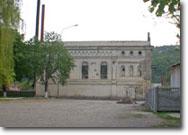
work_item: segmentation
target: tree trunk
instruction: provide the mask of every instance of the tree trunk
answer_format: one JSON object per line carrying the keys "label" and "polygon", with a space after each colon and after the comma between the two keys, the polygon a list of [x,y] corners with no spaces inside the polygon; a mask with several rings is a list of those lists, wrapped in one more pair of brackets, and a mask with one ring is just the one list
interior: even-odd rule
{"label": "tree trunk", "polygon": [[3,84],[2,88],[3,86],[3,97],[7,97],[7,87]]}
{"label": "tree trunk", "polygon": [[33,82],[32,86],[35,92],[35,96],[36,94],[36,79],[37,81],[36,77],[36,73],[34,73]]}
{"label": "tree trunk", "polygon": [[35,91],[36,81],[36,74],[34,72],[33,82],[32,86]]}
{"label": "tree trunk", "polygon": [[45,77],[45,98],[48,98],[48,76],[46,72]]}

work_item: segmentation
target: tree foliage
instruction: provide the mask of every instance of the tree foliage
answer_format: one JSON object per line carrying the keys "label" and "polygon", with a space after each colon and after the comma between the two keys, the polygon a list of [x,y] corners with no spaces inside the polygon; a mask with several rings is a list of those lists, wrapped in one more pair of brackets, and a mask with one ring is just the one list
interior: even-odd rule
{"label": "tree foliage", "polygon": [[0,0],[0,23],[2,27],[2,25],[9,28],[17,28],[19,24],[20,18],[20,0]]}
{"label": "tree foliage", "polygon": [[[43,57],[45,57],[45,55],[43,51],[43,46],[41,46],[40,42],[37,42],[34,38],[26,42],[23,42],[20,35],[17,35],[16,40],[14,43],[14,58],[15,64],[14,71],[15,69],[16,79],[17,81],[21,81],[24,79],[28,81],[34,81],[34,77],[36,76],[40,76],[44,68],[43,63],[44,63],[43,59],[44,61]],[[34,82],[33,83],[34,85]]]}
{"label": "tree foliage", "polygon": [[45,35],[45,39],[44,46],[46,50],[46,57],[44,65],[46,70],[46,73],[48,77],[48,79],[51,78],[53,79],[55,77],[63,84],[64,84],[66,80],[69,76],[70,71],[73,66],[74,66],[73,61],[73,59],[66,48],[64,46],[62,40],[61,42],[61,37],[60,35],[53,32],[49,33],[46,33]]}
{"label": "tree foliage", "polygon": [[20,81],[23,79],[26,79],[30,81],[35,81],[34,77],[36,76],[36,79],[41,79],[45,84],[46,89],[47,91],[48,84],[48,80],[51,79],[54,81],[64,84],[69,75],[71,68],[74,66],[72,57],[64,46],[62,41],[60,35],[57,34],[53,32],[49,33],[45,33],[45,41],[41,43],[42,42],[38,42],[35,40],[31,40],[25,43],[21,40],[20,36],[18,36],[14,46],[14,50],[15,58],[14,56],[15,62],[15,67],[16,79]]}
{"label": "tree foliage", "polygon": [[19,0],[0,0],[0,85],[3,85],[3,87],[8,87],[11,83],[13,81],[14,75],[14,68],[13,51],[13,44],[15,37],[15,33],[16,29],[18,26],[20,18],[20,13]]}
{"label": "tree foliage", "polygon": [[63,84],[64,84],[66,80],[69,76],[70,71],[73,66],[74,66],[72,57],[62,44],[61,37],[59,34],[52,32],[50,33],[46,33],[45,36],[44,48],[45,48],[45,57],[44,63],[45,77],[44,81],[45,85],[45,92],[49,91],[48,90],[48,82],[50,78],[55,82],[56,81],[57,83],[57,81]]}
{"label": "tree foliage", "polygon": [[161,78],[163,75],[163,77],[166,81],[168,84],[170,81],[170,67],[174,64],[180,63],[181,59],[180,61],[181,54],[180,56],[180,46],[162,46],[160,47],[156,47],[153,49],[152,56],[152,63],[153,67],[152,72],[152,81],[153,83],[157,83],[161,82]]}
{"label": "tree foliage", "polygon": [[156,16],[159,16],[166,15],[172,19],[173,21],[172,23],[176,24],[177,27],[180,28],[180,11],[181,7],[180,0],[142,0],[145,2],[151,1],[149,2],[151,3],[149,7],[150,12],[155,13]]}

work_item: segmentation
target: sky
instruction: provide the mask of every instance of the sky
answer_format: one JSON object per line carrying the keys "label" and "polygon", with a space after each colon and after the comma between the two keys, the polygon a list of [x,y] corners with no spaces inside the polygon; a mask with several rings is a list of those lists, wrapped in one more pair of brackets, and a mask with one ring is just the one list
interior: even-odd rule
{"label": "sky", "polygon": [[[130,40],[128,41],[137,40],[147,40],[147,32],[150,32],[151,36],[151,43],[153,46],[172,45],[176,45],[178,40],[176,37],[178,30],[174,24],[169,23],[168,19],[164,17],[157,17],[148,11],[148,4],[144,3],[143,0],[41,0],[41,4],[45,4],[46,8],[45,21],[45,31],[49,32],[53,31],[58,33],[62,35],[63,41],[82,41],[105,40]],[[21,12],[21,16],[24,21],[25,25],[24,30],[25,35],[25,39],[27,40],[33,37],[35,33],[36,13],[36,8],[37,0],[22,0]],[[79,25],[76,27],[70,27],[75,24]]]}

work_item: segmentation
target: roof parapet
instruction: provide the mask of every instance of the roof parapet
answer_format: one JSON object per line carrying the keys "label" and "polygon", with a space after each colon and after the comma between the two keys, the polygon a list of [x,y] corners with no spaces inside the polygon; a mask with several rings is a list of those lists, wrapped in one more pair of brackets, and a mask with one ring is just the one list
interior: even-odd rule
{"label": "roof parapet", "polygon": [[66,46],[150,46],[150,42],[146,41],[65,41],[64,44]]}

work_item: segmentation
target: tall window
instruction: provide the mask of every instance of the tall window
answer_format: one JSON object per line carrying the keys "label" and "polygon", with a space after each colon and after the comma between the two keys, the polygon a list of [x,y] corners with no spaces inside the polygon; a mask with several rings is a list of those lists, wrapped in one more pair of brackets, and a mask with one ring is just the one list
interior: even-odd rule
{"label": "tall window", "polygon": [[107,63],[106,62],[102,62],[101,65],[101,73],[100,76],[101,74],[101,79],[107,79]]}
{"label": "tall window", "polygon": [[130,65],[129,70],[130,77],[133,77],[133,65]]}
{"label": "tall window", "polygon": [[121,65],[120,72],[120,77],[125,77],[125,66],[123,65]]}
{"label": "tall window", "polygon": [[141,77],[142,75],[142,70],[140,64],[137,68],[138,76]]}
{"label": "tall window", "polygon": [[82,79],[88,79],[88,63],[87,62],[83,62],[82,65]]}

